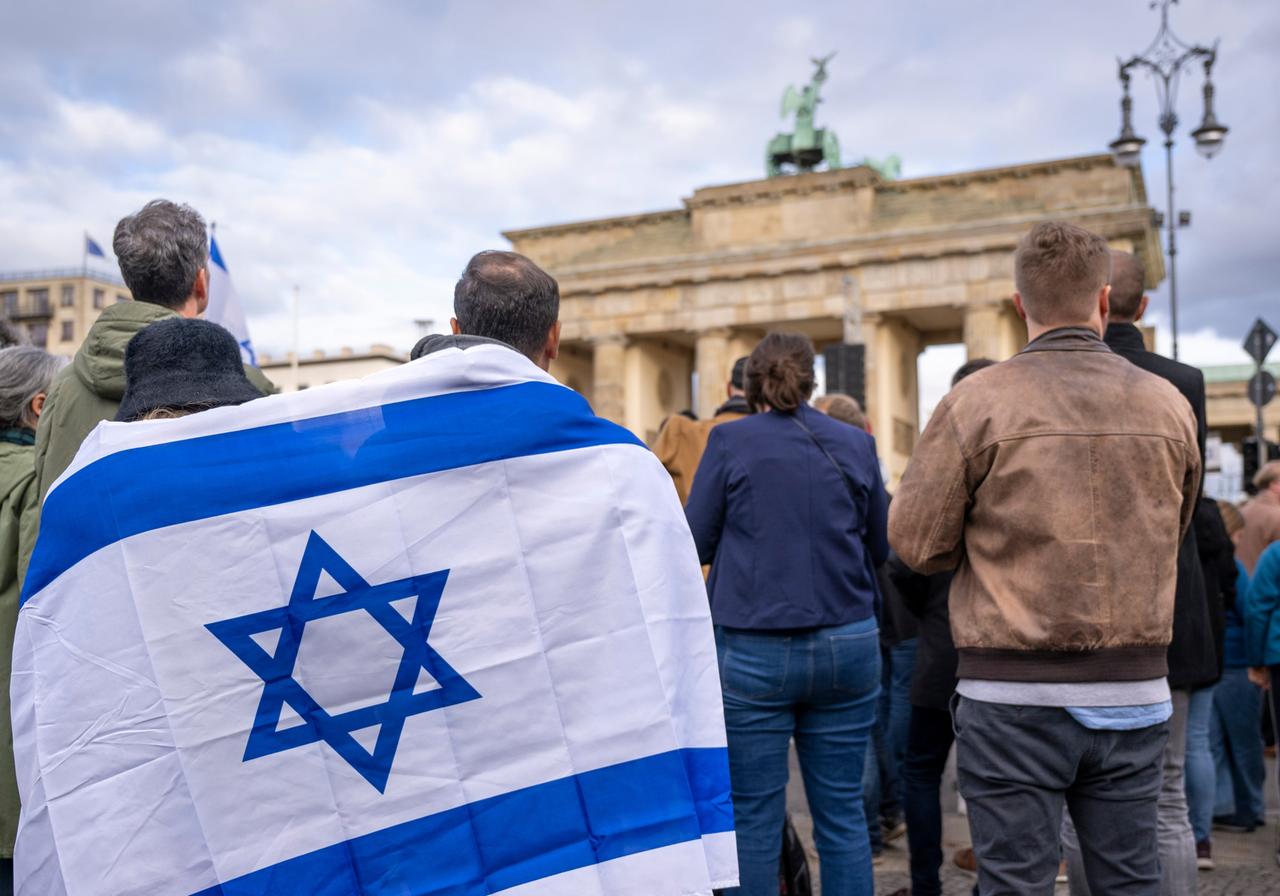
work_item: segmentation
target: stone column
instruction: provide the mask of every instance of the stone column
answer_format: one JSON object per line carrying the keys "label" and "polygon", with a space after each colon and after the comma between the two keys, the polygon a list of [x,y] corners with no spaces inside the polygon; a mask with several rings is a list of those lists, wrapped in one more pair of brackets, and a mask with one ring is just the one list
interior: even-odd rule
{"label": "stone column", "polygon": [[1000,305],[992,303],[967,307],[964,312],[963,333],[967,360],[985,358],[998,361],[1004,359],[1002,351],[1002,326]]}
{"label": "stone column", "polygon": [[1018,317],[1011,302],[1001,303],[990,303],[971,306],[964,311],[964,339],[968,359],[985,358],[997,361],[1007,360],[1019,351],[1026,343],[1026,327]]}
{"label": "stone column", "polygon": [[879,455],[888,468],[890,489],[896,486],[910,458],[919,426],[917,373],[917,361],[921,348],[919,333],[902,320],[868,313],[863,319],[863,333],[867,351],[866,383],[867,411]]}
{"label": "stone column", "polygon": [[725,327],[698,332],[696,343],[696,357],[695,364],[698,380],[696,403],[696,413],[700,419],[709,419],[726,398],[725,385],[730,377],[733,360],[729,352],[730,331]]}
{"label": "stone column", "polygon": [[593,364],[593,386],[592,391],[593,407],[596,414],[621,425],[625,425],[625,366],[626,337],[620,334],[612,334],[594,339]]}

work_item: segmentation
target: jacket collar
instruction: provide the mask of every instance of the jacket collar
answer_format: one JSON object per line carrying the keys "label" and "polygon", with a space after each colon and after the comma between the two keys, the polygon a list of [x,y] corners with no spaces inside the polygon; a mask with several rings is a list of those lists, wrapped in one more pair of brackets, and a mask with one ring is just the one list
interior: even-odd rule
{"label": "jacket collar", "polygon": [[1035,351],[1091,351],[1108,352],[1112,349],[1092,330],[1085,327],[1060,327],[1042,334],[1021,350],[1020,354]]}
{"label": "jacket collar", "polygon": [[1136,351],[1146,352],[1147,348],[1141,332],[1134,323],[1112,323],[1107,326],[1104,339],[1107,345],[1115,350]]}
{"label": "jacket collar", "polygon": [[748,415],[752,412],[744,396],[732,396],[715,411],[713,416],[718,416],[722,414],[729,413]]}
{"label": "jacket collar", "polygon": [[415,360],[426,355],[451,348],[457,348],[463,350],[482,345],[496,345],[515,351],[513,347],[506,343],[498,340],[485,337],[469,335],[437,334],[429,334],[421,339],[413,348],[410,354],[410,359]]}

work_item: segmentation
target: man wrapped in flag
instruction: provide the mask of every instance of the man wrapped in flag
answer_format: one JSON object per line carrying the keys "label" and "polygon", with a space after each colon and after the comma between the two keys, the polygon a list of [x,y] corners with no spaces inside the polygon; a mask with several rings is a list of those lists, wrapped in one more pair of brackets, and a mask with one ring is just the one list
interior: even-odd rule
{"label": "man wrapped in flag", "polygon": [[556,281],[514,253],[482,253],[470,262],[455,292],[456,336],[424,339],[410,364],[375,376],[172,420],[100,425],[48,495],[18,623],[13,672],[14,736],[23,809],[15,858],[17,892],[26,896],[365,894],[687,894],[735,884],[737,873],[724,730],[711,624],[692,540],[664,469],[629,432],[593,415],[585,401],[544,372],[558,350]]}

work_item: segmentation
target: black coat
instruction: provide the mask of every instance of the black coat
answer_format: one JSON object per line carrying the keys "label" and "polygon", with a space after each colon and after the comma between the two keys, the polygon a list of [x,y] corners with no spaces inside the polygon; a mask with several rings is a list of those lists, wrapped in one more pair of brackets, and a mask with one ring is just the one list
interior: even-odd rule
{"label": "black coat", "polygon": [[1221,677],[1223,667],[1226,612],[1235,605],[1237,572],[1234,556],[1234,546],[1227,531],[1216,502],[1203,496],[1199,501],[1193,520],[1206,588],[1210,617],[1218,663],[1218,676]]}
{"label": "black coat", "polygon": [[[1215,682],[1220,674],[1219,648],[1216,644],[1194,524],[1189,529],[1179,549],[1172,640],[1168,653],[1169,686],[1181,689],[1202,687]],[[1205,418],[1205,390],[1203,374],[1197,369],[1146,350],[1141,333],[1135,325],[1114,323],[1107,327],[1105,341],[1112,350],[1137,366],[1170,382],[1187,399],[1194,414],[1203,474],[1205,438],[1207,430]]]}
{"label": "black coat", "polygon": [[957,654],[950,627],[948,602],[952,571],[926,576],[913,571],[892,552],[885,567],[905,607],[918,621],[918,644],[909,700],[913,706],[948,711],[957,683]]}

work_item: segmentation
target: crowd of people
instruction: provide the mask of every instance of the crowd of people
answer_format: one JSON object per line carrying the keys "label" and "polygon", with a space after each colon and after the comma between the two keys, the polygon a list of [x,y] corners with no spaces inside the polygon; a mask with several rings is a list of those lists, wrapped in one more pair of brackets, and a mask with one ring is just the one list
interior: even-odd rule
{"label": "crowd of people", "polygon": [[1280,623],[1280,462],[1265,465],[1251,484],[1257,495],[1240,507],[1202,495],[1206,396],[1201,372],[1148,351],[1138,326],[1147,306],[1141,260],[1070,224],[1043,224],[1029,232],[1015,253],[1016,306],[1028,324],[1028,346],[1008,362],[972,359],[957,371],[893,496],[892,513],[864,411],[850,395],[809,396],[814,386],[812,347],[803,337],[772,334],[735,366],[727,393],[755,414],[667,420],[653,447],[677,483],[703,563],[718,637],[744,894],[776,893],[789,741],[794,741],[811,811],[824,893],[872,893],[873,863],[888,841],[906,835],[912,884],[895,896],[940,894],[943,862],[941,784],[953,742],[974,847],[955,853],[954,864],[977,875],[981,894],[1047,892],[1066,879],[1072,893],[1195,893],[1198,872],[1213,869],[1212,831],[1253,832],[1265,824],[1264,776],[1265,694],[1275,699]]}
{"label": "crowd of people", "polygon": [[[723,692],[741,881],[742,896],[778,894],[790,746],[799,757],[826,896],[874,893],[874,857],[905,832],[914,896],[941,893],[943,772],[953,746],[973,847],[955,860],[974,869],[983,895],[1048,893],[1064,872],[1074,893],[1193,894],[1198,868],[1211,868],[1214,828],[1253,831],[1265,823],[1262,705],[1280,703],[1280,463],[1267,464],[1254,480],[1258,495],[1239,508],[1203,497],[1204,387],[1200,372],[1147,351],[1136,326],[1146,307],[1140,261],[1069,223],[1033,227],[1015,252],[1016,308],[1027,324],[1029,344],[1010,361],[971,360],[956,373],[891,497],[865,413],[849,395],[815,399],[814,345],[803,334],[771,333],[730,371],[724,405],[707,421],[673,414],[652,447],[671,475],[706,576]],[[252,401],[273,390],[224,329],[200,319],[208,298],[208,245],[204,221],[192,208],[158,200],[119,222],[113,245],[134,300],[106,308],[69,366],[5,329],[0,357],[0,623],[6,678],[22,579],[38,533],[40,501],[99,422],[154,420]],[[412,354],[497,341],[547,369],[558,350],[557,304],[529,304],[527,294],[559,295],[553,278],[515,253],[485,252],[471,259],[455,292],[454,336],[423,339]],[[10,886],[18,797],[8,729],[0,761],[0,893]]]}

